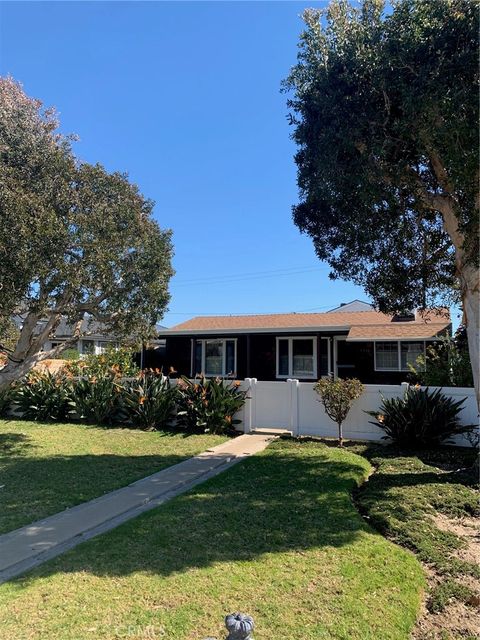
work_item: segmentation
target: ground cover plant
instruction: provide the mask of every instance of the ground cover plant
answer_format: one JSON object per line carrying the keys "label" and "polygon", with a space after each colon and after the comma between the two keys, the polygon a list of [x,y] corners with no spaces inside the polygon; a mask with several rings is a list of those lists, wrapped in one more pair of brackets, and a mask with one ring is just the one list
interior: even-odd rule
{"label": "ground cover plant", "polygon": [[223,442],[226,438],[206,434],[190,435],[163,431],[148,433],[126,428],[109,429],[78,424],[46,423],[15,420],[0,420],[0,533],[6,532],[123,486]]}
{"label": "ground cover plant", "polygon": [[256,640],[408,640],[416,616],[423,580],[421,568],[413,554],[391,544],[367,525],[352,503],[352,491],[371,471],[368,461],[345,450],[331,448],[321,443],[284,440],[271,444],[269,448],[189,492],[85,544],[26,575],[0,587],[0,622],[3,640],[18,638],[61,640],[96,637],[111,640],[122,637],[132,628],[136,637],[144,637],[149,629],[168,640],[197,640],[210,636],[224,638],[223,615],[241,609],[256,618]]}
{"label": "ground cover plant", "polygon": [[429,640],[453,640],[477,637],[475,632],[478,628],[475,608],[480,602],[478,583],[480,577],[478,531],[479,500],[477,480],[472,474],[472,463],[477,453],[473,450],[449,447],[415,451],[375,445],[353,445],[351,450],[366,455],[377,470],[359,491],[356,497],[357,504],[370,523],[392,540],[414,551],[427,569],[429,584],[424,613],[419,622],[415,638]]}

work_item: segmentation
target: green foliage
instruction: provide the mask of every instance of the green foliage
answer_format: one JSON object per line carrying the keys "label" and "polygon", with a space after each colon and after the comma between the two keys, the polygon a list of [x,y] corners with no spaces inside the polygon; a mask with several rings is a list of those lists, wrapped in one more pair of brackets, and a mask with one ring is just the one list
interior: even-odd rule
{"label": "green foliage", "polygon": [[453,338],[449,336],[442,337],[438,343],[428,346],[426,350],[426,356],[420,356],[415,366],[409,365],[413,381],[424,386],[473,387],[473,377],[468,348],[465,342],[459,339],[458,335]]}
{"label": "green foliage", "polygon": [[455,580],[450,578],[443,581],[434,588],[427,603],[427,608],[430,613],[438,613],[444,610],[449,603],[454,599],[468,604],[474,598],[475,594],[471,589]]}
{"label": "green foliage", "polygon": [[71,348],[67,349],[61,353],[60,358],[66,360],[71,361],[75,361],[79,359],[80,355],[77,349]]}
{"label": "green foliage", "polygon": [[111,375],[117,377],[132,377],[138,374],[139,370],[133,359],[133,349],[128,347],[121,347],[117,349],[113,347],[109,347],[103,354],[90,354],[80,359],[67,363],[64,369],[74,376],[102,376]]}
{"label": "green foliage", "polygon": [[53,374],[49,371],[43,372],[33,371],[15,387],[13,398],[23,416],[28,419],[40,421],[50,420],[57,421],[65,420],[71,410],[72,388],[70,380],[61,372]]}
{"label": "green foliage", "polygon": [[[470,0],[401,0],[386,13],[384,0],[365,0],[360,4],[334,0],[324,9],[310,9],[304,12],[306,27],[300,38],[298,60],[284,86],[291,93],[290,106],[293,137],[298,149],[295,157],[301,201],[294,208],[294,220],[298,227],[312,237],[317,255],[332,266],[332,277],[344,278],[363,286],[382,310],[401,311],[436,303],[440,294],[458,292],[454,252],[460,252],[462,265],[478,265],[478,121],[478,76],[479,4]],[[442,216],[452,216],[458,223],[458,238],[453,229],[445,233]]]}
{"label": "green foliage", "polygon": [[440,389],[433,391],[427,389],[423,390],[417,387],[409,387],[402,398],[382,398],[382,404],[379,410],[366,412],[377,420],[370,423],[381,428],[386,434],[385,438],[390,439],[402,446],[411,447],[424,447],[451,442],[450,438],[456,435],[467,433],[473,429],[474,425],[465,426],[460,423],[459,415],[465,399],[455,401],[441,393]]}
{"label": "green foliage", "polygon": [[73,405],[78,418],[85,420],[87,423],[102,424],[112,423],[118,418],[118,414],[120,407],[120,389],[113,376],[108,374],[97,376],[88,377],[82,377],[75,381],[73,385]]}
{"label": "green foliage", "polygon": [[192,381],[185,377],[180,378],[177,383],[177,412],[178,424],[189,431],[198,432],[208,432],[216,434],[231,432],[240,421],[234,419],[234,415],[242,408],[246,400],[246,393],[239,388],[240,382],[227,382],[219,378],[208,378],[201,376]]}
{"label": "green foliage", "polygon": [[123,418],[131,425],[148,431],[168,427],[172,421],[175,409],[175,388],[171,387],[169,378],[162,374],[158,375],[154,372],[142,372],[139,377],[129,383],[125,382],[121,391],[122,401]]}
{"label": "green foliage", "polygon": [[[16,342],[14,357],[0,373],[0,385],[25,373],[25,368],[34,364],[42,345],[53,332],[59,312],[77,329],[85,313],[102,324],[106,331],[119,336],[147,336],[164,311],[169,300],[168,283],[173,273],[171,259],[173,250],[170,231],[161,229],[153,216],[153,202],[145,198],[125,174],[109,173],[99,164],[92,165],[79,161],[73,154],[71,140],[56,132],[59,123],[54,110],[43,108],[41,102],[27,96],[20,85],[11,78],[0,78],[0,207],[2,222],[0,229],[0,281],[3,289],[0,298],[0,317],[3,322],[21,309],[24,316],[22,331],[23,339]],[[41,320],[43,330],[37,339],[32,339]]]}
{"label": "green foliage", "polygon": [[0,390],[0,417],[3,417],[7,415],[11,407],[12,402],[14,397],[14,391],[13,386],[9,385]]}
{"label": "green foliage", "polygon": [[360,397],[364,388],[362,383],[357,378],[345,379],[326,377],[319,380],[314,386],[314,390],[320,395],[320,399],[328,416],[338,425],[339,435],[339,443],[341,447],[343,440],[342,429],[342,424],[346,418],[354,401]]}

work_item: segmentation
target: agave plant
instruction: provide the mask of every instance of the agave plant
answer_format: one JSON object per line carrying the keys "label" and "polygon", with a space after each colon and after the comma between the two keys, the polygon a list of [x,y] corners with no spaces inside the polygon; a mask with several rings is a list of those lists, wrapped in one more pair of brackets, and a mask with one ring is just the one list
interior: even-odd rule
{"label": "agave plant", "polygon": [[169,378],[160,373],[144,371],[133,381],[122,388],[122,417],[133,426],[137,426],[144,430],[162,429],[171,425],[175,409],[175,389],[171,387]]}
{"label": "agave plant", "polygon": [[60,421],[66,419],[71,411],[72,387],[70,380],[61,372],[54,374],[48,371],[44,372],[33,371],[14,389],[13,398],[23,416],[28,419],[39,420],[51,420]]}
{"label": "agave plant", "polygon": [[387,399],[382,396],[382,405],[378,411],[370,411],[366,412],[377,420],[371,423],[381,428],[386,433],[384,437],[392,440],[400,445],[410,447],[424,447],[437,445],[441,443],[450,443],[453,436],[471,432],[476,425],[462,425],[458,417],[465,399],[455,401],[441,393],[440,389],[432,391],[415,386],[407,388],[403,398],[395,398]]}
{"label": "agave plant", "polygon": [[234,419],[234,415],[243,407],[246,399],[246,393],[240,389],[240,383],[235,381],[227,382],[220,378],[207,379],[203,375],[192,381],[184,377],[179,379],[177,385],[177,416],[179,425],[190,431],[200,431],[218,434],[233,431],[234,425],[239,423],[239,420]]}

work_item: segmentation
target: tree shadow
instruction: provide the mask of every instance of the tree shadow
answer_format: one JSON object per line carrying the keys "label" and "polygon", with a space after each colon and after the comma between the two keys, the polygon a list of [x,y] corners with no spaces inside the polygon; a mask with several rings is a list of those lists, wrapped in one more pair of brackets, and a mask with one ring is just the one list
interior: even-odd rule
{"label": "tree shadow", "polygon": [[363,532],[372,532],[353,505],[351,493],[365,475],[365,467],[355,463],[351,456],[345,459],[333,459],[318,448],[307,456],[298,455],[274,444],[275,449],[266,455],[252,457],[185,494],[83,545],[37,569],[34,574],[16,580],[23,585],[39,576],[82,571],[99,576],[124,576],[139,572],[164,576],[221,563],[249,561],[267,554],[288,551],[300,552],[319,547],[340,547],[351,543]]}
{"label": "tree shadow", "polygon": [[29,447],[28,437],[20,437],[22,434],[3,434],[14,437],[7,439],[7,446],[11,446],[11,454],[2,458],[0,501],[0,533],[4,533],[92,499],[183,461],[188,458],[188,454],[139,455],[131,456],[96,454],[66,456],[32,457],[23,456],[24,447]]}
{"label": "tree shadow", "polygon": [[4,433],[0,433],[0,457],[7,456],[13,456],[18,457],[23,455],[36,446],[32,442],[32,438],[25,434],[14,432],[6,432]]}

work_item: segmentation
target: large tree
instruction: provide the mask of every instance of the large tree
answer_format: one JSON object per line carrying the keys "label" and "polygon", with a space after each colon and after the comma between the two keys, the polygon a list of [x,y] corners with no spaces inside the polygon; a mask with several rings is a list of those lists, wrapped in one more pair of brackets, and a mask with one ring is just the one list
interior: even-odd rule
{"label": "large tree", "polygon": [[479,316],[480,310],[478,256],[479,247],[478,136],[478,3],[467,0],[401,0],[386,11],[382,0],[366,0],[356,8],[343,0],[334,0],[326,10],[307,10],[304,14],[306,28],[300,39],[298,60],[285,84],[290,94],[290,116],[298,149],[296,156],[300,201],[294,208],[294,222],[313,238],[317,255],[332,266],[332,277],[346,278],[364,287],[381,310],[392,312],[441,304],[456,297],[462,303],[478,400],[479,388]]}
{"label": "large tree", "polygon": [[[45,110],[40,102],[27,96],[20,85],[11,78],[0,78],[0,326],[6,327],[11,317],[21,317],[21,329],[15,342],[8,350],[8,363],[0,372],[0,388],[23,375],[40,360],[56,355],[90,330],[82,321],[84,317],[98,320],[114,335],[144,336],[163,314],[169,299],[168,285],[172,272],[171,261],[172,253],[171,232],[160,228],[152,216],[153,206],[123,174],[109,173],[101,166],[79,162],[73,154],[70,139],[57,133],[58,122],[54,110]],[[71,340],[52,350],[42,351],[44,344],[54,333],[62,316],[67,317],[73,328]]]}

